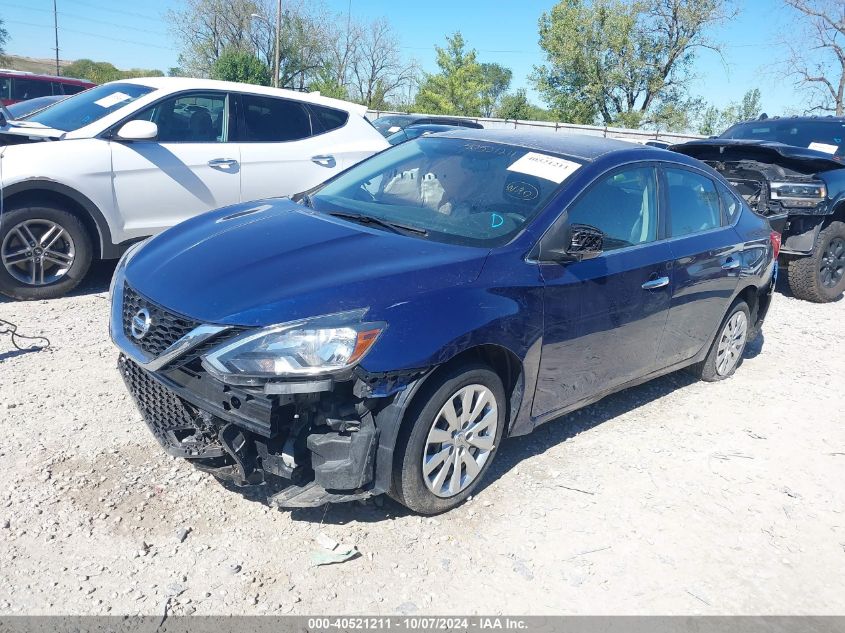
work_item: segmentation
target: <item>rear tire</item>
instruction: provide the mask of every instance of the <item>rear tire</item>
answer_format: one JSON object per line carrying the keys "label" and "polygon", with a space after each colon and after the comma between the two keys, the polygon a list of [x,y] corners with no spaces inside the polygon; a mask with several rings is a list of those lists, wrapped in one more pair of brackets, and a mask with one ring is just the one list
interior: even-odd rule
{"label": "rear tire", "polygon": [[503,435],[508,406],[501,378],[487,366],[475,364],[456,368],[425,386],[406,415],[396,448],[391,496],[414,512],[429,515],[445,512],[461,504],[479,484],[494,458]]}
{"label": "rear tire", "polygon": [[818,303],[825,303],[833,301],[840,297],[845,289],[845,223],[835,220],[820,232],[813,251],[809,256],[791,260],[787,272],[790,289],[796,298]]}
{"label": "rear tire", "polygon": [[695,367],[702,380],[710,382],[715,382],[729,378],[743,362],[743,355],[752,327],[748,305],[742,300],[733,305],[724,319],[712,343],[707,356],[704,361]]}
{"label": "rear tire", "polygon": [[80,283],[89,269],[93,256],[92,242],[87,230],[80,219],[71,213],[55,207],[37,204],[4,211],[0,228],[0,293],[19,300],[34,300],[55,298],[65,295]]}

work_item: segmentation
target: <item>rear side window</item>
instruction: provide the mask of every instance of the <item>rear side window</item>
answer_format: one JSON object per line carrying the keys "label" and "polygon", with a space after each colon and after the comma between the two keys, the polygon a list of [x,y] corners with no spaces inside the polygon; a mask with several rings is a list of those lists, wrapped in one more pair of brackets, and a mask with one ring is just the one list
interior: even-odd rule
{"label": "rear side window", "polygon": [[300,140],[312,135],[311,117],[306,107],[295,101],[277,98],[252,95],[240,95],[243,118],[243,128],[240,132],[238,140],[249,142],[280,142]]}
{"label": "rear side window", "polygon": [[716,228],[721,226],[721,214],[719,197],[714,182],[709,178],[687,170],[666,168],[665,173],[668,185],[669,215],[669,237],[677,237],[692,234]]}
{"label": "rear side window", "polygon": [[313,105],[309,105],[315,120],[315,127],[320,132],[328,132],[339,128],[345,125],[349,116],[347,112],[321,106]]}
{"label": "rear side window", "polygon": [[0,77],[0,99],[10,99],[11,89],[11,79],[6,77]]}
{"label": "rear side window", "polygon": [[722,201],[722,207],[724,214],[724,225],[731,225],[735,221],[741,210],[741,203],[738,198],[719,182],[718,188],[720,197]]}
{"label": "rear side window", "polygon": [[50,81],[41,81],[29,79],[15,78],[12,81],[12,99],[19,100],[26,100],[39,97],[52,95],[52,89]]}

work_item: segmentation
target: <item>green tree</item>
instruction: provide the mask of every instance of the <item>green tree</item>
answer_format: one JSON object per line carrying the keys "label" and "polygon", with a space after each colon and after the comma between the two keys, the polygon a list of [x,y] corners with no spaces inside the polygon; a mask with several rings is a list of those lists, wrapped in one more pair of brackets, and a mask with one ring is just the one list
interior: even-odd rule
{"label": "green tree", "polygon": [[319,70],[314,79],[312,79],[308,87],[309,91],[317,91],[323,96],[341,99],[348,99],[348,95],[346,87],[338,81],[339,76],[337,72],[331,65],[328,64]]}
{"label": "green tree", "polygon": [[508,68],[502,66],[496,63],[482,63],[481,68],[485,83],[485,89],[482,93],[483,105],[483,112],[484,116],[491,116],[498,106],[502,97],[509,88],[512,78],[512,71]]}
{"label": "green tree", "polygon": [[137,68],[128,70],[122,70],[118,69],[110,63],[106,62],[98,62],[88,59],[82,58],[64,67],[62,72],[65,76],[86,79],[95,83],[99,84],[122,79],[153,76],[164,76],[160,70],[150,69],[141,69]]}
{"label": "green tree", "polygon": [[719,134],[731,126],[737,123],[758,118],[762,110],[760,90],[755,88],[746,92],[740,102],[733,102],[721,110],[715,106],[711,105],[705,108],[699,118],[697,128],[699,133],[708,136]]}
{"label": "green tree", "polygon": [[271,73],[267,65],[257,58],[253,53],[234,49],[224,50],[212,65],[210,74],[212,79],[260,85],[270,85]]}
{"label": "green tree", "polygon": [[530,102],[525,89],[518,89],[516,92],[503,95],[500,100],[499,106],[495,112],[495,116],[499,118],[516,120],[551,121],[555,119],[552,113]]}
{"label": "green tree", "polygon": [[440,71],[436,74],[426,74],[417,94],[415,108],[421,112],[471,116],[482,116],[484,101],[483,93],[488,89],[481,65],[477,62],[475,50],[466,50],[464,39],[459,31],[447,38],[447,48],[436,47],[438,64]]}
{"label": "green tree", "polygon": [[690,79],[690,69],[696,54],[702,48],[718,48],[706,37],[709,30],[728,16],[726,0],[562,0],[539,19],[540,45],[547,57],[546,64],[535,68],[534,79],[540,93],[555,113],[565,120],[583,123],[602,122],[606,124],[637,126],[652,120],[664,101],[678,105]]}
{"label": "green tree", "polygon": [[6,44],[8,40],[8,31],[4,27],[4,20],[0,17],[0,60],[3,60],[5,57],[5,50]]}

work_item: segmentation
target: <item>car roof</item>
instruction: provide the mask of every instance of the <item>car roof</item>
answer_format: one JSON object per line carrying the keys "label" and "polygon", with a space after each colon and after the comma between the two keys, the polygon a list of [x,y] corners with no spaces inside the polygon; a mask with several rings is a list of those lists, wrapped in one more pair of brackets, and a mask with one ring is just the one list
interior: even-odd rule
{"label": "car roof", "polygon": [[662,151],[657,148],[633,145],[629,142],[615,139],[585,135],[577,135],[554,132],[544,132],[529,130],[478,129],[461,128],[456,130],[439,134],[437,136],[461,138],[466,140],[496,142],[547,152],[563,154],[587,161],[593,161],[608,153],[625,150]]}
{"label": "car roof", "polygon": [[769,122],[779,122],[783,121],[790,122],[824,122],[845,123],[845,117],[833,116],[834,115],[824,116],[812,116],[804,115],[802,116],[775,116],[764,118],[750,119],[739,122],[730,127],[746,124],[765,124]]}
{"label": "car roof", "polygon": [[45,80],[61,82],[78,82],[86,84],[95,85],[94,83],[89,80],[71,77],[51,75],[49,74],[34,73],[29,71],[21,71],[17,70],[0,68],[0,76],[19,77],[40,80]]}
{"label": "car roof", "polygon": [[136,84],[171,92],[175,92],[183,90],[221,90],[288,98],[347,111],[363,116],[367,110],[366,106],[350,102],[323,96],[315,92],[302,92],[286,89],[234,82],[195,78],[171,77],[142,77],[144,78],[120,79],[113,83]]}

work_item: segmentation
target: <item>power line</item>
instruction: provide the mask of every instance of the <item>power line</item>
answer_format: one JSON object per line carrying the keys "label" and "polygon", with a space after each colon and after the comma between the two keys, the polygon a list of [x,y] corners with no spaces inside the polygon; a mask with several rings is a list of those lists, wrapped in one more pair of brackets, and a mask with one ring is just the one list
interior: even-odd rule
{"label": "power line", "polygon": [[73,0],[71,3],[103,11],[110,12],[135,18],[142,19],[159,23],[161,22],[160,18],[155,18],[142,14],[125,10],[117,9],[79,0]]}
{"label": "power line", "polygon": [[[152,44],[147,42],[142,42],[107,36],[80,30],[61,27],[60,30],[68,32],[111,41],[171,51],[175,50],[174,48]],[[11,24],[16,24],[39,28],[53,28],[46,25],[16,20],[3,20]]]}
{"label": "power line", "polygon": [[[132,31],[143,32],[157,35],[161,35],[161,31],[146,29],[135,26],[128,26],[126,25],[73,14],[62,11],[58,11],[58,15],[62,17],[99,24],[106,26],[111,26],[126,29],[131,29]],[[52,10],[37,7],[33,7],[12,3],[6,3],[6,6],[12,7],[24,10],[54,14]]]}

